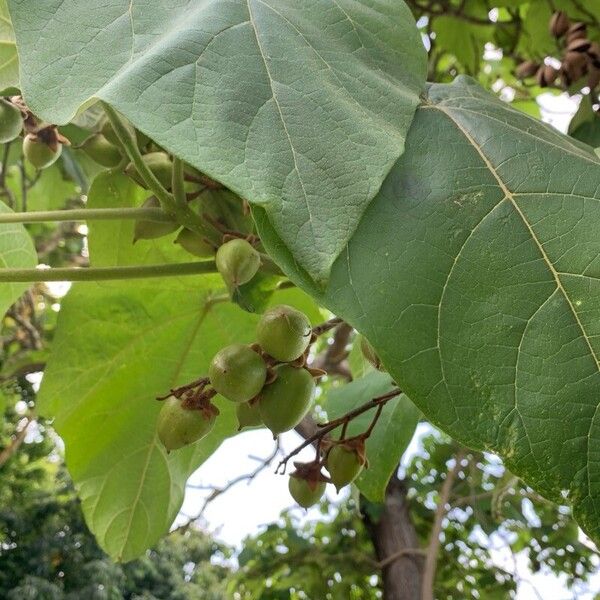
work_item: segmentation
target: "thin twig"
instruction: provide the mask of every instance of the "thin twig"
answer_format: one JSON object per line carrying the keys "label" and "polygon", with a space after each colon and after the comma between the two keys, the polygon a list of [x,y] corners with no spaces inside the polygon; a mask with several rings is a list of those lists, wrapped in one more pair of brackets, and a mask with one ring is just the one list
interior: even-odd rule
{"label": "thin twig", "polygon": [[17,433],[9,445],[0,452],[0,467],[1,469],[16,452],[26,438],[27,430],[31,422],[31,420],[28,416],[26,422],[24,425]]}
{"label": "thin twig", "polygon": [[345,361],[348,355],[347,346],[353,329],[349,324],[342,322],[335,327],[332,341],[323,353],[317,356],[310,367],[321,369],[325,371],[330,375],[338,375],[349,381],[352,381],[352,375],[348,366]]}
{"label": "thin twig", "polygon": [[341,324],[344,321],[340,318],[335,317],[329,320],[314,327],[312,331],[315,336],[319,336],[327,332]]}
{"label": "thin twig", "polygon": [[306,438],[304,442],[287,455],[278,465],[276,472],[285,473],[286,467],[289,460],[298,454],[305,448],[320,440],[336,428],[350,421],[371,409],[384,404],[401,393],[401,389],[395,388],[392,391],[372,399],[362,405],[342,416],[327,423],[318,426],[318,431]]}
{"label": "thin twig", "polygon": [[425,565],[423,573],[422,594],[422,600],[434,600],[434,584],[438,557],[443,520],[447,512],[447,507],[454,482],[459,472],[462,468],[461,463],[464,454],[460,451],[455,457],[455,462],[453,467],[448,471],[440,492],[440,496],[435,513],[434,520],[426,552]]}
{"label": "thin twig", "polygon": [[377,568],[384,570],[383,569],[402,557],[410,555],[422,556],[426,556],[426,550],[418,548],[404,548],[388,556],[384,559],[376,563]]}

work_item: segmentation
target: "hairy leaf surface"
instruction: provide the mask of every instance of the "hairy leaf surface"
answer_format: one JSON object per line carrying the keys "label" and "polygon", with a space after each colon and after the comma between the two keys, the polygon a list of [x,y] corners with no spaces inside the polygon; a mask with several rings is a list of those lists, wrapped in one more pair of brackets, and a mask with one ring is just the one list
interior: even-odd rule
{"label": "hairy leaf surface", "polygon": [[393,169],[347,247],[335,263],[327,290],[322,294],[303,277],[265,220],[260,223],[262,238],[287,271],[326,306],[349,321],[369,339],[394,379],[429,419],[457,439],[472,447],[489,449],[501,455],[510,469],[553,500],[571,502],[581,526],[598,541],[600,537],[600,380],[599,376],[600,336],[600,163],[592,150],[496,100],[468,79],[460,78],[452,85],[432,85],[427,104],[419,109],[408,137],[406,152]]}
{"label": "hairy leaf surface", "polygon": [[115,106],[137,126],[168,149],[252,202],[264,206],[278,233],[313,279],[325,281],[332,263],[353,232],[363,212],[401,152],[425,79],[425,51],[410,11],[401,0],[247,0],[107,1],[99,5],[73,0],[42,0],[35,2],[9,0],[22,64],[21,74],[25,97],[34,111],[52,122],[63,123],[71,119],[82,104],[98,97]]}

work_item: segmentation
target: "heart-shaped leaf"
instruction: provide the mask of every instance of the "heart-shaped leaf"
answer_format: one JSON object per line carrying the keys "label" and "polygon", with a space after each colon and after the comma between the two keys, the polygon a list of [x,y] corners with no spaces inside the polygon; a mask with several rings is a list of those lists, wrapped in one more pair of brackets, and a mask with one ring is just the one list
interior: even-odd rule
{"label": "heart-shaped leaf", "polygon": [[0,91],[10,90],[19,87],[19,64],[14,33],[8,9],[6,0],[0,0]]}
{"label": "heart-shaped leaf", "polygon": [[[152,545],[167,531],[181,506],[186,479],[218,446],[222,440],[236,432],[234,404],[218,397],[215,401],[221,413],[211,434],[200,442],[167,455],[156,436],[155,427],[160,404],[154,399],[171,388],[205,376],[210,359],[221,347],[234,342],[252,342],[257,318],[215,295],[224,292],[222,280],[216,274],[196,277],[140,280],[136,282],[88,283],[76,284],[62,304],[52,350],[38,398],[39,411],[54,419],[54,426],[65,442],[67,466],[81,497],[86,522],[104,550],[117,560],[131,560]],[[90,222],[90,245],[96,266],[186,260],[188,255],[172,242],[174,235],[155,241],[139,241],[132,249],[133,221],[99,222]],[[99,175],[89,191],[89,207],[128,206],[140,203],[147,193],[122,175],[108,172]],[[278,293],[277,300],[297,306],[318,320],[319,316],[311,300],[297,289]]]}
{"label": "heart-shaped leaf", "polygon": [[63,123],[71,119],[81,105],[95,98],[106,100],[167,149],[223,183],[249,201],[264,206],[276,230],[305,269],[318,281],[326,280],[332,262],[351,236],[362,214],[403,149],[404,140],[425,81],[426,54],[412,15],[402,0],[266,0],[182,1],[128,2],[109,0],[100,5],[72,0],[9,0],[21,61],[21,78],[25,97],[34,112],[53,122]]}
{"label": "heart-shaped leaf", "polygon": [[427,103],[419,109],[407,140],[406,150],[365,214],[350,243],[334,265],[328,289],[322,294],[301,274],[265,220],[260,221],[261,234],[270,251],[298,283],[367,336],[394,379],[429,419],[455,438],[472,447],[491,450],[503,457],[509,469],[552,499],[571,503],[581,526],[598,541],[600,537],[600,379],[599,375],[600,335],[600,163],[591,149],[498,101],[470,80],[461,78],[452,85],[432,85]]}

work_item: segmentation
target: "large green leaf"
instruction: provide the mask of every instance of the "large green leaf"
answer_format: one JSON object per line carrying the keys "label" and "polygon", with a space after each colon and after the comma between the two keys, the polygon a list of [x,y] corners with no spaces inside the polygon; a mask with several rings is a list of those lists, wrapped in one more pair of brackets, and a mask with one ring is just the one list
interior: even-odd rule
{"label": "large green leaf", "polygon": [[[366,443],[366,453],[369,465],[357,479],[356,484],[361,493],[372,502],[380,502],[384,500],[386,487],[414,433],[420,413],[406,395],[402,395],[387,402],[377,423]],[[330,419],[339,417],[376,397],[393,390],[394,384],[388,374],[372,371],[367,375],[348,384],[331,390],[324,405]],[[364,413],[350,423],[347,430],[347,437],[357,435],[367,430],[375,415],[375,408]]]}
{"label": "large green leaf", "polygon": [[[154,399],[176,385],[186,383],[205,375],[210,358],[225,344],[252,341],[256,319],[229,302],[213,303],[214,292],[221,292],[223,284],[217,275],[192,277],[75,285],[62,304],[53,346],[38,400],[39,411],[54,419],[54,425],[65,442],[67,465],[80,494],[86,521],[102,547],[115,559],[131,560],[157,541],[167,530],[181,506],[186,478],[212,453],[225,437],[235,434],[236,422],[232,403],[218,397],[216,402],[222,412],[212,433],[203,442],[167,455],[155,436],[155,423],[160,404]],[[96,265],[146,263],[187,258],[170,237],[163,240],[138,242],[132,249],[133,222],[90,222],[90,249]],[[89,196],[89,207],[137,205],[147,193],[120,174],[103,173],[93,182]],[[312,302],[300,290],[285,290],[276,299],[299,307],[316,320],[320,318]]]}
{"label": "large green leaf", "polygon": [[6,0],[0,0],[0,92],[19,87],[19,65],[14,33],[8,9]]}
{"label": "large green leaf", "polygon": [[490,449],[503,457],[510,470],[553,499],[572,503],[581,526],[598,541],[600,537],[600,383],[598,358],[600,354],[600,163],[591,149],[494,99],[470,80],[461,78],[452,85],[432,85],[427,104],[420,108],[408,136],[406,150],[364,216],[349,245],[335,263],[327,290],[322,294],[300,273],[266,221],[259,222],[263,241],[292,277],[335,313],[341,315],[369,338],[392,376],[426,416],[452,436],[472,447]]}
{"label": "large green leaf", "polygon": [[20,55],[22,87],[31,109],[50,121],[63,123],[72,118],[81,105],[96,97],[111,103],[141,129],[166,148],[223,183],[249,201],[264,206],[276,230],[305,269],[318,281],[326,280],[330,266],[351,235],[365,209],[403,149],[404,140],[425,81],[426,54],[411,13],[402,0],[190,0],[141,2],[108,0],[101,5],[73,0],[9,0]]}
{"label": "large green leaf", "polygon": [[[9,268],[34,268],[37,264],[37,255],[31,238],[22,224],[0,224],[0,269]],[[21,283],[0,283],[0,316],[3,316],[13,303],[29,286]],[[0,202],[0,213],[12,212],[4,203]]]}

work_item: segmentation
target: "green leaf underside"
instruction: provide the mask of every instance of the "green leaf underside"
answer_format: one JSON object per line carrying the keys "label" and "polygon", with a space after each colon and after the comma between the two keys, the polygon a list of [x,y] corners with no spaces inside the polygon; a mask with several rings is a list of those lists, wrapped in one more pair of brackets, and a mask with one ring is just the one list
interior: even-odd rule
{"label": "green leaf underside", "polygon": [[600,381],[599,377],[600,335],[600,164],[591,149],[514,110],[489,95],[467,78],[460,78],[452,85],[431,85],[428,104],[419,109],[408,136],[405,151],[367,211],[347,248],[335,262],[327,290],[321,294],[303,275],[260,212],[255,211],[264,243],[289,274],[328,308],[343,317],[368,337],[393,377],[426,416],[452,436],[473,447],[488,449],[502,456],[509,469],[553,500],[571,503],[582,528],[598,541],[600,537]]}
{"label": "green leaf underside", "polygon": [[[420,413],[406,395],[402,395],[387,402],[377,423],[366,443],[366,453],[369,465],[355,482],[361,493],[372,502],[380,502],[384,500],[386,487],[414,433]],[[339,388],[334,388],[329,392],[325,405],[329,419],[337,418],[356,408],[371,399],[392,390],[394,385],[388,374],[372,371],[365,376]],[[360,434],[368,428],[375,414],[376,409],[372,409],[352,421],[348,426],[347,437]],[[336,430],[332,437],[339,437],[340,430]]]}
{"label": "green leaf underside", "polygon": [[19,87],[19,65],[14,33],[8,9],[6,0],[0,0],[0,91]]}
{"label": "green leaf underside", "polygon": [[276,230],[312,278],[324,283],[333,261],[352,234],[362,214],[400,154],[425,81],[426,54],[411,13],[402,0],[247,0],[152,2],[109,0],[100,7],[72,0],[46,0],[33,3],[22,0],[9,0],[21,59],[22,87],[32,110],[52,122],[66,123],[84,103],[95,97],[107,101],[168,150],[210,175],[249,201],[264,206]]}
{"label": "green leaf underside", "polygon": [[[0,269],[13,268],[34,268],[37,264],[37,256],[33,242],[23,225],[17,224],[0,224]],[[1,283],[0,288],[0,314],[4,315],[18,297],[29,288],[28,284],[16,283]],[[0,201],[0,212],[13,212],[4,203]]]}
{"label": "green leaf underside", "polygon": [[[67,466],[80,494],[86,522],[103,548],[115,559],[126,561],[141,554],[167,532],[180,507],[187,478],[237,427],[233,404],[217,396],[215,401],[221,411],[211,435],[193,446],[167,454],[156,438],[155,421],[161,404],[154,398],[206,374],[210,359],[221,347],[234,342],[252,342],[257,318],[228,302],[211,304],[211,297],[224,291],[222,282],[217,275],[161,279],[133,282],[76,284],[62,304],[53,346],[37,404],[42,414],[54,417],[54,426],[65,442]],[[181,261],[187,254],[172,242],[175,234],[159,239],[132,244],[134,222],[102,222],[90,221],[89,244],[94,266]],[[148,194],[123,175],[108,172],[98,175],[89,191],[88,204],[90,208],[139,205]],[[278,293],[275,300],[298,306],[318,322],[320,316],[311,300],[298,289]]]}

